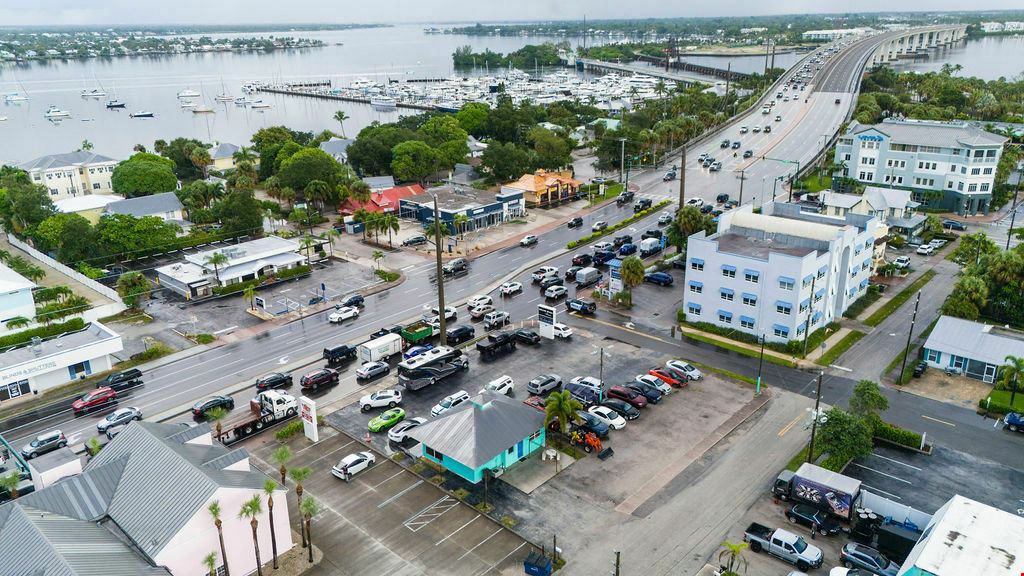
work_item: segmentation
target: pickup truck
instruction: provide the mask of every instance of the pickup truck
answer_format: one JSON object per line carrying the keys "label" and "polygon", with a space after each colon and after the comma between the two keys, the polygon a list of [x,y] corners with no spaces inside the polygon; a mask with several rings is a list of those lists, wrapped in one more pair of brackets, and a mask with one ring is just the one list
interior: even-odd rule
{"label": "pickup truck", "polygon": [[514,338],[511,333],[504,333],[490,334],[487,339],[477,343],[476,347],[481,356],[485,358],[493,356],[502,352],[510,352],[516,350],[516,343]]}
{"label": "pickup truck", "polygon": [[823,552],[818,548],[809,544],[801,537],[782,529],[773,529],[755,522],[750,525],[745,532],[743,538],[753,552],[758,553],[764,551],[796,566],[798,570],[805,572],[813,568],[819,568],[823,563]]}
{"label": "pickup truck", "polygon": [[1007,413],[1004,418],[1004,427],[1009,430],[1015,432],[1024,432],[1024,414],[1016,413]]}

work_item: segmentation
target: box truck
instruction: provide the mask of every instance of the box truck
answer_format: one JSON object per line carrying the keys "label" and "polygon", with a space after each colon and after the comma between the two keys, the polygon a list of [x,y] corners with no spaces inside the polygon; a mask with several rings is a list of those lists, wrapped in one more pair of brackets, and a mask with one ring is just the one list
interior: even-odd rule
{"label": "box truck", "polygon": [[361,362],[370,362],[374,361],[385,360],[391,356],[401,353],[402,349],[402,337],[398,334],[389,334],[359,345],[358,350],[359,358]]}
{"label": "box truck", "polygon": [[575,277],[577,288],[582,288],[590,286],[599,282],[602,278],[602,274],[597,268],[591,267],[586,267],[577,271]]}
{"label": "box truck", "polygon": [[784,470],[778,475],[772,488],[773,494],[781,500],[792,500],[805,502],[816,506],[844,520],[849,520],[856,500],[861,491],[861,481],[825,469],[810,463],[803,463],[796,472]]}
{"label": "box truck", "polygon": [[657,253],[662,250],[660,238],[644,238],[640,244],[640,251],[641,257],[646,257]]}

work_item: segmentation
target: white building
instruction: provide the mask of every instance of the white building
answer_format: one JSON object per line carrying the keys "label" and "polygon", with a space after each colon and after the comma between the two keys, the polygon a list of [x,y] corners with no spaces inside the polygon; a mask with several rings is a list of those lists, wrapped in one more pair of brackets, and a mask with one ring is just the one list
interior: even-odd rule
{"label": "white building", "polygon": [[762,33],[767,31],[767,27],[752,27],[748,28],[741,28],[739,32],[743,35],[750,34]]}
{"label": "white building", "polygon": [[123,344],[120,336],[99,322],[91,322],[82,330],[44,339],[36,343],[29,342],[19,346],[0,351],[0,403],[28,394],[37,394],[59,385],[93,374],[109,370],[113,364],[110,356],[123,350]]}
{"label": "white building", "polygon": [[118,160],[88,151],[80,150],[72,153],[48,155],[17,166],[27,172],[34,183],[45,186],[49,191],[54,200],[85,194],[112,194],[111,177]]}
{"label": "white building", "polygon": [[866,34],[872,30],[868,28],[852,28],[848,29],[809,30],[802,34],[803,40],[828,41],[832,41],[842,37]]}
{"label": "white building", "polygon": [[864,294],[872,268],[874,240],[879,236],[878,220],[874,217],[850,213],[841,218],[803,211],[795,204],[769,203],[762,206],[764,214],[754,214],[750,204],[720,215],[717,233],[707,236],[703,230],[689,238],[684,298],[687,322],[705,322],[758,336],[777,342],[802,339],[808,322],[812,332],[839,318],[850,305]]}
{"label": "white building", "polygon": [[[167,265],[156,269],[159,284],[177,293],[189,300],[213,295],[213,285],[224,286],[273,275],[281,271],[294,268],[305,263],[306,257],[300,253],[300,245],[296,242],[275,236],[267,236],[259,239],[213,250],[187,255],[184,262]],[[227,262],[216,267],[208,262],[215,252],[224,255]]]}
{"label": "white building", "polygon": [[997,22],[984,22],[980,24],[981,29],[986,33],[993,33],[1000,32],[1004,31],[1005,27],[1003,23]]}
{"label": "white building", "polygon": [[31,319],[35,318],[35,306],[32,291],[36,286],[36,284],[20,275],[4,264],[0,262],[0,334],[7,330],[5,325],[7,321],[20,317]]}
{"label": "white building", "polygon": [[[14,568],[3,574],[102,574],[106,576],[207,576],[202,558],[214,551],[219,572],[223,567],[217,529],[207,508],[215,501],[220,507],[226,560],[232,574],[254,574],[256,567],[250,520],[238,515],[243,503],[257,495],[262,499],[262,513],[257,516],[257,537],[263,562],[269,561],[271,546],[270,520],[263,488],[267,475],[252,467],[246,449],[231,450],[214,442],[208,423],[192,427],[148,422],[132,422],[94,457],[80,475],[72,476],[51,487],[36,491],[0,507],[0,566]],[[280,487],[274,493],[274,529],[278,555],[294,547],[289,521],[287,489]]]}

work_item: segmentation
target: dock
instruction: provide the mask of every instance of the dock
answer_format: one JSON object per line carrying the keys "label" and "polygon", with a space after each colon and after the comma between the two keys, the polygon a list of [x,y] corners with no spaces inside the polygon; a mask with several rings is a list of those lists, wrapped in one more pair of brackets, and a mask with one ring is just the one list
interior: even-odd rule
{"label": "dock", "polygon": [[631,63],[623,64],[583,58],[576,58],[575,67],[579,70],[589,70],[601,72],[612,72],[644,75],[661,79],[671,83],[680,83],[688,87],[699,83],[704,84],[713,84],[715,80],[704,77],[700,77],[669,71],[651,66],[638,65]]}
{"label": "dock", "polygon": [[[299,96],[322,99],[358,103],[371,105],[370,98],[363,98],[344,96],[332,94],[315,93],[302,90],[265,87],[260,87],[257,92],[262,92],[293,96]],[[395,106],[397,108],[408,109],[422,111],[433,111],[438,109],[433,106],[401,102],[397,102]]]}

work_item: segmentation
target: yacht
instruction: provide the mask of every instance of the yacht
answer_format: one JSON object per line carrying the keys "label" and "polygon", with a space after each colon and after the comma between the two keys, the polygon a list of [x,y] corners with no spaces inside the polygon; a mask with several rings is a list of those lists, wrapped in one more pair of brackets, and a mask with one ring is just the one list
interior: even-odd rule
{"label": "yacht", "polygon": [[0,122],[6,121],[9,119],[5,116],[0,116]]}
{"label": "yacht", "polygon": [[364,90],[376,87],[377,83],[364,77],[360,77],[353,81],[350,87],[357,90]]}
{"label": "yacht", "polygon": [[181,99],[186,98],[191,98],[198,97],[202,94],[194,90],[189,89],[185,89],[177,93],[177,98]]}
{"label": "yacht", "polygon": [[106,108],[111,109],[122,109],[126,107],[126,104],[116,99],[112,100],[108,100],[106,104]]}
{"label": "yacht", "polygon": [[250,107],[254,109],[263,109],[270,108],[272,105],[261,100],[257,100],[250,103]]}
{"label": "yacht", "polygon": [[377,95],[370,98],[370,104],[375,107],[384,108],[393,108],[397,107],[397,100],[391,96],[381,95]]}
{"label": "yacht", "polygon": [[55,106],[50,106],[44,114],[44,117],[49,119],[64,118],[70,117],[70,112],[60,109]]}
{"label": "yacht", "polygon": [[214,97],[214,100],[220,102],[231,102],[237,99],[233,96],[227,93],[223,93]]}
{"label": "yacht", "polygon": [[197,105],[194,101],[189,99],[185,99],[180,102],[180,107],[183,108],[193,108],[197,106]]}
{"label": "yacht", "polygon": [[106,92],[99,88],[93,88],[95,89],[87,90],[83,89],[79,94],[83,97],[93,97],[98,98],[106,96]]}
{"label": "yacht", "polygon": [[237,105],[241,106],[245,106],[251,104],[251,102],[247,97],[243,96],[239,97],[234,98],[234,103]]}
{"label": "yacht", "polygon": [[201,105],[203,106],[198,106],[192,109],[193,114],[213,113],[215,112],[213,108],[207,105]]}
{"label": "yacht", "polygon": [[130,118],[154,118],[154,113],[150,111],[145,111],[143,110],[130,114]]}
{"label": "yacht", "polygon": [[28,97],[19,93],[10,93],[5,96],[5,102],[19,102],[28,101],[29,99]]}

